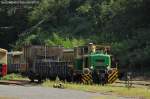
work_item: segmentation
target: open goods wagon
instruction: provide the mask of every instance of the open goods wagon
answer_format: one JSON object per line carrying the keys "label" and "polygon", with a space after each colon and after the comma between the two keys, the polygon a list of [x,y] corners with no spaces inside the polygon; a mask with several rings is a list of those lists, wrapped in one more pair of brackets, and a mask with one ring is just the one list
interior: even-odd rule
{"label": "open goods wagon", "polygon": [[[70,77],[69,70],[69,66],[73,65],[72,58],[73,54],[70,49],[69,51],[66,50],[65,52],[64,49],[62,46],[54,46],[50,47],[46,46],[41,46],[35,45],[33,46],[25,46],[23,50],[24,53],[24,57],[29,66],[27,72],[28,77],[33,81],[37,79],[39,81],[40,81],[47,78],[51,79],[55,79],[58,75],[61,80],[69,79],[68,78]],[[69,61],[66,61],[67,60]]]}

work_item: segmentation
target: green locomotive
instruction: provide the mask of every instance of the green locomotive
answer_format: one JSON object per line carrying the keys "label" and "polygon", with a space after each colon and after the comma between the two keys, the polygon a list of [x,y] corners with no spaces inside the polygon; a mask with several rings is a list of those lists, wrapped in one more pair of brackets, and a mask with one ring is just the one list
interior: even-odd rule
{"label": "green locomotive", "polygon": [[77,77],[78,79],[81,78],[80,81],[84,83],[93,83],[91,82],[104,84],[107,83],[112,83],[118,78],[118,74],[117,67],[114,63],[112,66],[112,57],[109,53],[110,47],[108,46],[100,46],[92,44],[88,45],[90,46],[85,46],[77,47],[75,50],[75,54],[74,71],[74,75],[79,76],[81,77]]}

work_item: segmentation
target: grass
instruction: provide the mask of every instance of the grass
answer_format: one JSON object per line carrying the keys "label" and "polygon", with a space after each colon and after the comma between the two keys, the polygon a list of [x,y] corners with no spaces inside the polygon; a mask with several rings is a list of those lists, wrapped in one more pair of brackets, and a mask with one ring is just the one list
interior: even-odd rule
{"label": "grass", "polygon": [[[111,85],[102,86],[98,85],[85,85],[81,84],[69,83],[64,83],[64,87],[68,89],[80,90],[83,91],[94,92],[98,92],[106,94],[117,95],[122,96],[137,97],[140,99],[150,99],[150,88],[131,88],[129,89],[125,87],[119,87]],[[45,81],[42,85],[42,86],[49,87],[53,87],[53,85],[57,82],[46,80],[48,81]],[[103,99],[103,98],[100,98],[96,97],[93,99]],[[106,99],[110,99],[106,97],[104,97],[104,99],[106,98]]]}
{"label": "grass", "polygon": [[18,74],[12,73],[13,74],[9,74],[1,78],[1,80],[25,80],[29,79]]}

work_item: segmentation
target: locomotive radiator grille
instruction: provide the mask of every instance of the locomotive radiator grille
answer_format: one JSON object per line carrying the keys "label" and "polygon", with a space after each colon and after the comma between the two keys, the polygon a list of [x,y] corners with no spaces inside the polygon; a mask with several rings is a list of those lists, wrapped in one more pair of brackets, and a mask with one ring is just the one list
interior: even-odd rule
{"label": "locomotive radiator grille", "polygon": [[117,69],[113,69],[109,75],[108,73],[108,83],[111,84],[115,82],[117,80],[118,76],[118,70]]}

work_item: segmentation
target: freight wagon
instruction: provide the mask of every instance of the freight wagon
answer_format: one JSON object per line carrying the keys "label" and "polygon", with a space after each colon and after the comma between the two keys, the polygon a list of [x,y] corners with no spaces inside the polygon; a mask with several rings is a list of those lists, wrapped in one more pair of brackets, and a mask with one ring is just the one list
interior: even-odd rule
{"label": "freight wagon", "polygon": [[0,77],[2,77],[6,75],[7,73],[7,50],[0,48]]}
{"label": "freight wagon", "polygon": [[68,78],[68,64],[72,64],[69,62],[67,62],[62,59],[63,55],[63,47],[61,46],[51,46],[53,47],[43,46],[36,45],[32,46],[25,46],[23,50],[24,54],[24,58],[26,62],[27,62],[29,66],[27,71],[28,77],[32,80],[30,81],[35,81],[33,80],[38,79],[38,81],[40,81],[47,78],[54,79],[55,79],[57,75],[58,77],[59,75],[60,79],[64,79],[63,80],[67,78]]}
{"label": "freight wagon", "polygon": [[65,49],[64,47],[60,46],[34,46],[36,45],[25,46],[23,51],[25,60],[29,65],[27,72],[28,77],[33,81],[37,79],[39,81],[40,81],[47,78],[51,79],[55,79],[57,76],[62,80],[72,81],[76,82],[87,83],[113,83],[118,77],[118,71],[115,65],[112,65],[112,55],[109,54],[110,50],[110,46],[103,46],[92,44],[76,47],[72,49]]}

